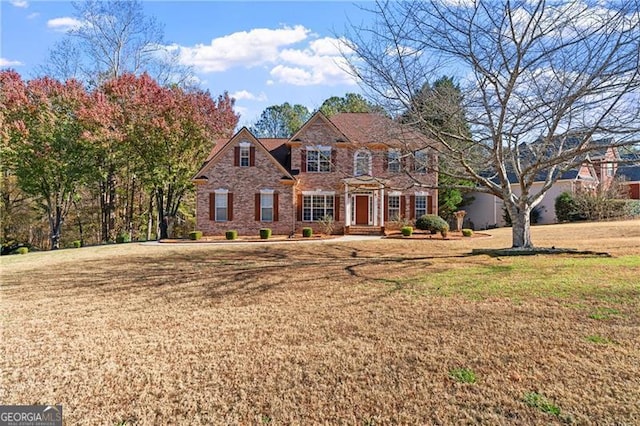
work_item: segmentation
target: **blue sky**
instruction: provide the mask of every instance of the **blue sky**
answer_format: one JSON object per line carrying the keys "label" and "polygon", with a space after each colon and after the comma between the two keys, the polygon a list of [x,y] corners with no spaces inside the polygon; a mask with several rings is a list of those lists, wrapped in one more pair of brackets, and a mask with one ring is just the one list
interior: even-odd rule
{"label": "blue sky", "polygon": [[[202,87],[211,91],[214,96],[227,91],[237,99],[235,108],[242,114],[241,125],[251,124],[267,106],[286,102],[302,104],[313,110],[329,97],[342,96],[348,92],[359,92],[359,86],[336,64],[342,59],[336,48],[335,36],[342,34],[349,20],[357,24],[369,19],[371,15],[362,11],[361,7],[367,4],[342,1],[309,2],[303,1],[284,1],[280,2],[208,1],[183,2],[173,1],[145,1],[143,5],[146,16],[153,16],[164,25],[165,39],[170,46],[179,50],[181,59],[185,64],[193,66]],[[15,0],[0,0],[1,31],[0,68],[12,67],[27,79],[35,77],[38,66],[46,61],[48,52],[74,22],[72,2]]]}

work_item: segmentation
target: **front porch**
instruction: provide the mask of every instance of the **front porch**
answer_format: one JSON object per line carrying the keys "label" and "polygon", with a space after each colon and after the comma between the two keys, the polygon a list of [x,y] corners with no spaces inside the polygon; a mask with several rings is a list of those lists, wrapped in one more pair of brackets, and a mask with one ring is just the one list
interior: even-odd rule
{"label": "front porch", "polygon": [[343,180],[345,187],[344,193],[345,215],[345,234],[360,235],[381,235],[384,233],[385,221],[385,181],[367,176],[362,176]]}

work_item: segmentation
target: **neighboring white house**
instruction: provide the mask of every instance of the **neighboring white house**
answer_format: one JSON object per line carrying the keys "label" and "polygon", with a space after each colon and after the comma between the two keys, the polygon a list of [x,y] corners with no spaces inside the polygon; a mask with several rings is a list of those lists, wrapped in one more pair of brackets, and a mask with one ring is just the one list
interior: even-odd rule
{"label": "neighboring white house", "polygon": [[[578,170],[573,170],[563,174],[546,193],[537,208],[540,214],[536,224],[549,224],[557,222],[555,211],[555,199],[563,192],[574,192],[580,189],[593,189],[600,183],[592,165],[584,165]],[[473,201],[464,208],[467,213],[465,217],[465,226],[478,230],[506,226],[504,219],[504,202],[494,195],[481,192],[472,192],[468,196],[473,197]],[[516,195],[520,195],[521,191],[515,177],[510,176],[512,190]],[[533,183],[531,191],[535,192],[539,191],[543,181]]]}
{"label": "neighboring white house", "polygon": [[[613,139],[608,138],[591,142],[601,148],[590,153],[580,167],[564,172],[547,192],[536,208],[538,212],[537,224],[549,224],[558,222],[555,212],[555,200],[561,193],[566,192],[574,193],[581,190],[593,190],[600,186],[606,188],[611,185],[618,170],[618,164],[620,157],[617,147],[613,146]],[[473,201],[465,206],[465,226],[478,230],[505,226],[504,215],[504,202],[496,196],[480,192],[473,192],[467,195],[473,197]],[[519,196],[521,192],[519,183],[514,173],[508,173],[508,177],[513,193]],[[543,184],[546,173],[542,172],[533,184],[530,190],[532,194],[539,191]],[[570,138],[564,141],[568,144],[575,144],[581,141],[582,137]],[[526,146],[520,150],[526,155]],[[631,194],[633,194],[634,186],[630,185]],[[633,180],[633,175],[626,178]]]}

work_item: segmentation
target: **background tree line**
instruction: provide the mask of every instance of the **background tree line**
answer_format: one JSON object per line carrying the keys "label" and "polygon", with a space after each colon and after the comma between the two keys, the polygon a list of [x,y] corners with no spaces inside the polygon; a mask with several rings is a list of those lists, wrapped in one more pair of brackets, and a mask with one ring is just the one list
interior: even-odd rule
{"label": "background tree line", "polygon": [[194,213],[190,178],[210,150],[213,139],[230,136],[237,123],[233,100],[225,93],[216,97],[194,86],[192,69],[180,66],[171,53],[161,48],[165,44],[161,24],[144,15],[140,1],[89,1],[74,3],[74,17],[83,24],[71,31],[51,50],[48,60],[39,71],[40,77],[26,81],[16,72],[9,70],[0,72],[0,149],[2,173],[0,208],[1,221],[0,240],[4,246],[12,241],[44,248],[57,248],[76,240],[90,244],[131,238],[146,239],[168,236],[173,227],[187,226]]}
{"label": "background tree line", "polygon": [[24,81],[15,71],[0,71],[2,127],[2,242],[15,240],[41,247],[59,248],[61,244],[76,240],[86,243],[114,241],[118,235],[125,239],[167,238],[173,227],[189,223],[193,213],[182,207],[182,202],[191,195],[191,177],[211,148],[211,141],[221,137],[229,137],[237,124],[238,117],[233,110],[233,100],[225,93],[214,100],[208,92],[171,86],[162,86],[147,74],[124,74],[106,81],[90,91],[76,80],[60,81],[47,77]]}

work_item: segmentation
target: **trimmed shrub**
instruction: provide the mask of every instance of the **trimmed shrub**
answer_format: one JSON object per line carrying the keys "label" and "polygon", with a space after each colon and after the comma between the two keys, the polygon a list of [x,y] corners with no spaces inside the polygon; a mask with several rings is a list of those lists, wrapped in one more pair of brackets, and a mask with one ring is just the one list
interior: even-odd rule
{"label": "trimmed shrub", "polygon": [[75,248],[79,248],[83,245],[82,244],[80,240],[76,240],[72,242],[72,246]]}
{"label": "trimmed shrub", "polygon": [[311,237],[313,233],[313,229],[309,227],[306,227],[302,229],[302,236],[305,238],[309,238]]}
{"label": "trimmed shrub", "polygon": [[233,240],[237,239],[238,235],[238,234],[237,230],[228,230],[230,231],[226,231],[225,236],[227,240]]}
{"label": "trimmed shrub", "polygon": [[436,215],[423,215],[417,219],[415,225],[417,229],[429,231],[433,234],[441,232],[446,228],[447,232],[449,230],[449,226],[445,220],[440,217]]}
{"label": "trimmed shrub", "polygon": [[126,243],[130,242],[130,237],[128,233],[121,233],[117,236],[116,237],[116,243],[120,244],[121,243]]}
{"label": "trimmed shrub", "polygon": [[440,229],[440,233],[443,238],[446,238],[448,236],[449,226],[449,225],[445,223],[445,226],[442,227],[442,229]]}
{"label": "trimmed shrub", "polygon": [[202,238],[202,231],[191,231],[189,234],[189,238],[192,240],[198,240]]}
{"label": "trimmed shrub", "polygon": [[19,247],[13,252],[16,254],[27,254],[29,252],[29,248],[27,247]]}
{"label": "trimmed shrub", "polygon": [[473,234],[474,233],[472,229],[465,228],[461,230],[464,237],[471,237]]}
{"label": "trimmed shrub", "polygon": [[263,228],[259,230],[260,236],[260,238],[263,239],[268,239],[271,237],[272,231],[270,228]]}
{"label": "trimmed shrub", "polygon": [[403,226],[400,230],[403,236],[411,236],[413,232],[413,227],[409,226]]}

